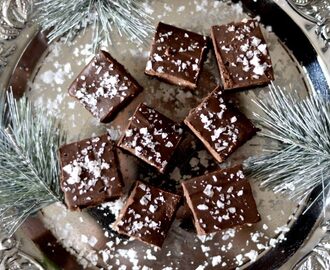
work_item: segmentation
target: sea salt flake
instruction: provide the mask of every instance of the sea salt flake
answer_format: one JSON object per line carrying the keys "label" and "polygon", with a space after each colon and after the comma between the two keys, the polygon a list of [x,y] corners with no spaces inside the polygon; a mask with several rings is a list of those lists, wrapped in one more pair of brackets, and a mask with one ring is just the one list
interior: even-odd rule
{"label": "sea salt flake", "polygon": [[268,54],[267,53],[267,49],[266,51],[267,48],[267,45],[265,44],[261,44],[257,47],[260,52],[264,55]]}
{"label": "sea salt flake", "polygon": [[[180,6],[177,8],[177,12],[183,12],[185,10],[185,6]],[[185,33],[185,37],[187,37],[188,35],[189,38],[189,35]],[[186,36],[186,35],[187,35],[187,36]]]}
{"label": "sea salt flake", "polygon": [[209,246],[201,245],[202,252],[205,253],[211,250],[211,248]]}
{"label": "sea salt flake", "polygon": [[151,252],[153,251],[151,249],[147,249],[146,252],[146,256],[147,260],[156,260],[157,259],[156,256],[154,256]]}
{"label": "sea salt flake", "polygon": [[149,59],[149,61],[147,61],[146,70],[148,71],[152,70],[152,63]]}
{"label": "sea salt flake", "polygon": [[168,141],[165,145],[165,147],[168,147],[169,148],[174,146],[172,142]]}
{"label": "sea salt flake", "polygon": [[235,258],[236,258],[237,265],[239,266],[243,264],[243,255],[242,254],[238,254]]}
{"label": "sea salt flake", "polygon": [[156,71],[156,72],[160,73],[164,73],[164,67],[163,66],[159,66]]}
{"label": "sea salt flake", "polygon": [[237,121],[237,117],[235,116],[233,116],[230,120],[231,123],[235,123]]}
{"label": "sea salt flake", "polygon": [[155,213],[156,209],[157,211],[157,206],[156,206],[152,204],[149,206],[149,210],[151,213]]}
{"label": "sea salt flake", "polygon": [[257,247],[260,251],[261,250],[267,249],[267,246],[266,246],[262,244],[259,244],[258,242]]}
{"label": "sea salt flake", "polygon": [[213,267],[214,267],[220,264],[222,260],[221,256],[219,255],[217,256],[212,257],[212,261],[211,262]]}
{"label": "sea salt flake", "polygon": [[231,207],[227,209],[229,210],[228,211],[232,214],[236,213],[236,208],[235,207]]}
{"label": "sea salt flake", "polygon": [[63,167],[63,169],[67,174],[68,172],[69,177],[66,182],[70,185],[76,184],[80,182],[80,176],[82,172],[82,167],[78,165],[79,164],[75,161],[74,160],[73,164],[69,164]]}
{"label": "sea salt flake", "polygon": [[199,69],[197,64],[193,64],[192,67],[193,71],[197,71]]}
{"label": "sea salt flake", "polygon": [[242,196],[243,194],[243,190],[240,190],[237,192],[237,196]]}
{"label": "sea salt flake", "polygon": [[208,210],[208,206],[204,204],[199,204],[198,206],[197,204],[197,209],[202,211],[207,210]]}
{"label": "sea salt flake", "polygon": [[214,130],[214,134],[212,135],[211,136],[211,140],[213,141],[217,140],[220,136],[226,129],[221,127],[218,127],[220,128]]}
{"label": "sea salt flake", "polygon": [[163,61],[162,57],[157,54],[154,54],[154,60],[157,62]]}
{"label": "sea salt flake", "polygon": [[148,133],[148,129],[146,128],[140,128],[140,134],[145,135],[149,134]]}
{"label": "sea salt flake", "polygon": [[230,33],[231,32],[235,31],[235,26],[234,25],[230,25],[227,29]]}
{"label": "sea salt flake", "polygon": [[251,251],[245,254],[245,256],[249,258],[250,260],[254,262],[254,260],[255,262],[258,256],[258,252],[254,250],[251,250]]}
{"label": "sea salt flake", "polygon": [[253,36],[251,42],[252,45],[256,47],[259,47],[257,46],[261,43],[261,39],[257,38],[258,37]]}
{"label": "sea salt flake", "polygon": [[214,193],[212,189],[212,185],[208,184],[208,186],[207,184],[203,192],[206,196],[211,197],[212,197]]}

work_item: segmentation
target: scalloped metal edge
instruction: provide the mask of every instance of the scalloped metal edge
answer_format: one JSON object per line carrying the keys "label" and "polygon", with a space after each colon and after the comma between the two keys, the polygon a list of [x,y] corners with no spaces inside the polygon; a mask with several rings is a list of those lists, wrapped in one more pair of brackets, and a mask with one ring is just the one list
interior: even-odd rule
{"label": "scalloped metal edge", "polygon": [[9,270],[13,269],[30,270],[45,270],[37,261],[35,261],[32,257],[25,253],[20,250],[20,242],[16,241],[14,237],[9,238],[3,235],[0,235],[0,270]]}
{"label": "scalloped metal edge", "polygon": [[315,32],[319,38],[323,40],[324,43],[323,50],[328,51],[330,44],[330,0],[287,0],[290,4],[299,14],[312,22],[316,25]]}
{"label": "scalloped metal edge", "polygon": [[24,29],[29,17],[32,13],[33,0],[1,0],[0,3],[0,76],[4,69],[8,64],[9,59],[11,55],[12,55],[16,48],[16,44],[8,44],[8,41],[16,39],[20,34],[22,29]]}
{"label": "scalloped metal edge", "polygon": [[[1,0],[0,3],[0,82],[8,81],[4,77],[3,71],[4,71],[8,64],[12,60],[11,58],[17,47],[16,42],[9,42],[16,39],[21,33],[21,32],[25,27],[32,12],[33,0]],[[6,235],[0,234],[0,270],[5,269],[16,269],[43,270],[44,268],[30,256],[22,251],[20,242],[16,241],[15,237],[7,237]],[[2,88],[5,85],[0,84]]]}

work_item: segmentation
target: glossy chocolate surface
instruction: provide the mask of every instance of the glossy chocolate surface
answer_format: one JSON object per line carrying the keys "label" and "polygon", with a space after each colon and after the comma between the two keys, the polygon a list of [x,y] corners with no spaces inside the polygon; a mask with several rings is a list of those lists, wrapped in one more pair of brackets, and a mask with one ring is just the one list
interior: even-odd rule
{"label": "glossy chocolate surface", "polygon": [[198,234],[202,235],[241,225],[248,223],[255,223],[260,220],[260,216],[257,210],[249,182],[245,178],[241,166],[237,166],[232,168],[216,171],[206,175],[191,179],[182,183],[184,194],[189,207],[193,213],[195,226]]}
{"label": "glossy chocolate surface", "polygon": [[218,162],[222,162],[240,146],[256,134],[257,129],[254,126],[237,108],[232,105],[225,102],[223,95],[223,91],[218,86],[209,96],[204,99],[200,105],[191,111],[184,121],[184,122],[201,141],[202,141],[209,151]]}
{"label": "glossy chocolate surface", "polygon": [[111,121],[121,109],[127,105],[132,99],[142,91],[142,87],[138,83],[127,71],[124,66],[119,63],[108,53],[104,51],[100,51],[82,71],[69,88],[69,94],[79,100],[92,114],[94,116],[104,123]]}
{"label": "glossy chocolate surface", "polygon": [[134,155],[148,163],[150,165],[156,168],[159,172],[163,173],[165,170],[169,162],[181,139],[183,130],[180,125],[153,109],[142,103],[137,108],[129,123],[124,135],[123,135],[118,144],[119,147],[130,152]]}
{"label": "glossy chocolate surface", "polygon": [[97,205],[106,201],[118,198],[122,195],[122,180],[118,165],[116,149],[113,143],[107,135],[88,139],[65,145],[60,148],[60,156],[62,173],[61,178],[61,187],[65,196],[65,203],[70,210],[76,210]]}
{"label": "glossy chocolate surface", "polygon": [[267,84],[274,79],[274,74],[272,64],[267,45],[257,21],[253,20],[244,20],[237,23],[230,23],[226,25],[217,26],[213,26],[211,30],[211,34],[223,86],[224,89],[244,88]]}
{"label": "glossy chocolate surface", "polygon": [[193,89],[197,87],[197,82],[199,77],[203,62],[206,56],[209,41],[208,37],[170,25],[166,24],[160,22],[158,25],[145,71],[146,74],[153,76],[172,84]]}
{"label": "glossy chocolate surface", "polygon": [[175,194],[164,191],[158,188],[153,187],[141,182],[137,181],[133,190],[120,213],[113,227],[120,233],[130,236],[132,236],[142,241],[155,246],[161,247],[167,235],[168,230],[169,230],[180,202],[181,197]]}

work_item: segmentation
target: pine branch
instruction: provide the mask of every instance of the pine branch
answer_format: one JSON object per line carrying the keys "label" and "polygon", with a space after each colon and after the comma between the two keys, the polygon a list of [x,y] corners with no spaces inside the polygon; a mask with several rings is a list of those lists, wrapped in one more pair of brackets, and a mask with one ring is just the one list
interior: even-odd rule
{"label": "pine branch", "polygon": [[93,35],[92,39],[94,52],[100,46],[103,40],[108,45],[112,44],[111,32],[115,29],[121,36],[125,35],[134,40],[143,43],[153,28],[151,22],[152,18],[146,13],[143,4],[143,0],[79,0],[75,1],[59,0],[37,0],[35,3],[38,8],[37,19],[44,30],[50,30],[47,38],[51,41],[63,36],[65,37],[65,42],[74,38],[81,30],[85,30],[88,25],[93,24]]}
{"label": "pine branch", "polygon": [[3,95],[0,101],[1,120],[0,121],[0,214],[1,226],[3,230],[10,235],[14,233],[27,217],[42,208],[50,204],[62,200],[62,194],[60,190],[59,179],[58,147],[64,142],[65,136],[61,130],[56,119],[51,117],[46,116],[45,112],[40,109],[33,110],[30,102],[24,97],[17,101],[14,99],[12,92],[8,92],[6,99]]}
{"label": "pine branch", "polygon": [[270,144],[265,145],[265,150],[267,154],[260,157],[250,158],[245,164],[252,178],[261,180],[261,185],[275,192],[288,195],[290,199],[301,200],[318,185],[322,184],[323,188],[322,195],[324,196],[324,189],[328,187],[330,172],[330,100],[319,93],[311,94],[303,100],[296,94],[284,94],[283,90],[279,87],[272,85],[270,88],[270,96],[268,100],[255,102],[262,111],[263,115],[255,114],[262,128],[261,136],[275,140],[278,144],[274,146]]}

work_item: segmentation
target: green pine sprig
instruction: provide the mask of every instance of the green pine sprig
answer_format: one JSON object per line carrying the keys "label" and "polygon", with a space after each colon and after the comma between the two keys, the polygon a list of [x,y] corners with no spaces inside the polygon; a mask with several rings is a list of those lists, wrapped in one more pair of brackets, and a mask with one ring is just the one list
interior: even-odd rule
{"label": "green pine sprig", "polygon": [[16,100],[10,90],[7,95],[3,94],[0,100],[0,210],[1,230],[4,230],[7,234],[12,235],[27,217],[46,206],[62,199],[62,194],[60,190],[59,175],[58,147],[65,141],[65,134],[62,132],[57,120],[53,117],[49,117],[43,109],[34,109],[26,97]]}
{"label": "green pine sprig", "polygon": [[261,185],[275,192],[287,195],[290,199],[301,200],[305,198],[316,186],[322,185],[323,189],[319,195],[325,199],[325,190],[329,187],[330,171],[330,99],[320,93],[311,93],[304,99],[299,98],[297,93],[286,93],[279,87],[272,85],[270,88],[269,98],[264,101],[259,100],[255,102],[262,112],[262,114],[254,114],[262,129],[261,136],[274,140],[276,144],[267,143],[264,147],[265,155],[248,159],[245,164],[249,173],[252,177],[261,181]]}
{"label": "green pine sprig", "polygon": [[92,40],[94,51],[101,45],[102,41],[107,45],[112,45],[112,39],[111,34],[113,30],[117,31],[121,36],[125,35],[131,39],[140,43],[144,42],[153,28],[151,16],[146,12],[143,4],[144,0],[79,0],[75,1],[61,0],[38,0],[34,2],[38,10],[36,13],[36,17],[43,29],[49,31],[48,36],[50,42],[64,36],[65,41],[73,39],[80,31],[84,31],[88,25],[92,25],[93,29],[93,35]]}

